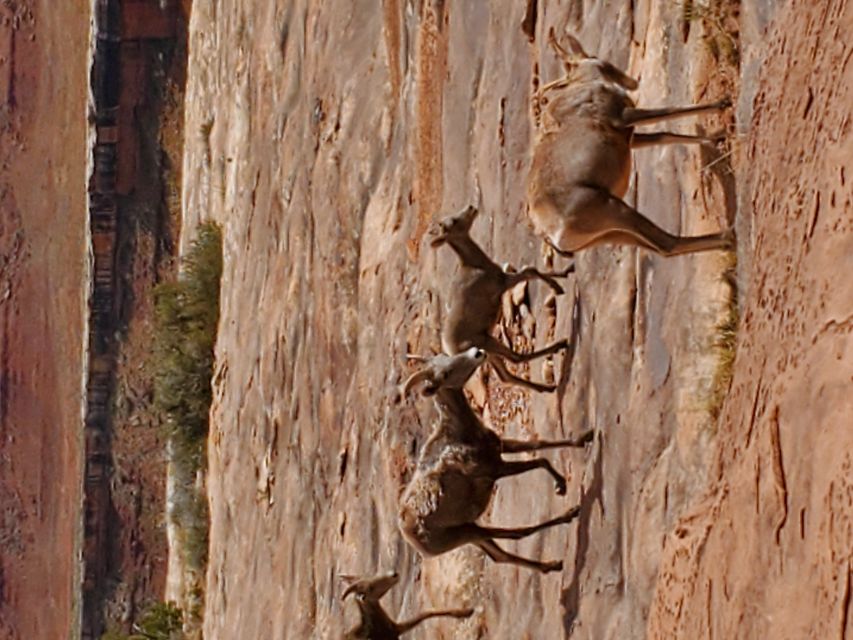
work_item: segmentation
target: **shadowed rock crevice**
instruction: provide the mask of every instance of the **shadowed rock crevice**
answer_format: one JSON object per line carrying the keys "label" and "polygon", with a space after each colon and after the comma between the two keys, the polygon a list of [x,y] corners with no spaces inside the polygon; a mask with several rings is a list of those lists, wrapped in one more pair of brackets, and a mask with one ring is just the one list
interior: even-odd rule
{"label": "shadowed rock crevice", "polygon": [[587,466],[591,471],[591,479],[582,492],[575,549],[574,565],[568,587],[563,590],[561,601],[564,613],[563,625],[566,634],[572,634],[580,612],[581,595],[587,578],[587,557],[590,545],[592,529],[590,525],[595,505],[599,507],[599,517],[603,518],[605,514],[604,497],[603,447],[605,443],[605,437],[601,431],[595,446],[596,452]]}

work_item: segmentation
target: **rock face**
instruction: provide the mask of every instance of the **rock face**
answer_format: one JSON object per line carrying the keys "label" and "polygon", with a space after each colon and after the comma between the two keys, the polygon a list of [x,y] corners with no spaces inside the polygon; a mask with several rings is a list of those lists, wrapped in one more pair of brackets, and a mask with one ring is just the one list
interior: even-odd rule
{"label": "rock face", "polygon": [[649,623],[650,637],[738,637],[845,638],[853,636],[851,608],[851,571],[853,567],[853,396],[850,391],[853,368],[851,345],[853,290],[850,280],[836,277],[838,267],[850,265],[853,248],[853,189],[849,182],[853,151],[851,128],[853,68],[849,63],[853,48],[837,38],[853,25],[853,3],[837,1],[823,3],[793,2],[779,12],[766,37],[766,59],[758,86],[753,120],[743,145],[740,169],[750,173],[751,234],[741,238],[741,251],[751,254],[751,270],[740,274],[746,293],[735,377],[719,426],[709,480],[701,498],[693,501],[666,538]]}
{"label": "rock face", "polygon": [[86,178],[87,152],[85,114],[87,90],[88,2],[76,1],[57,3],[16,1],[0,3],[0,637],[7,639],[30,638],[63,638],[79,624],[78,590],[81,517],[84,372],[87,258]]}
{"label": "rock face", "polygon": [[[707,101],[738,90],[738,73],[725,60],[718,38],[731,38],[728,24],[686,20],[678,2],[537,4],[533,44],[520,28],[526,3],[385,2],[381,3],[225,0],[194,5],[191,24],[184,192],[184,247],[198,221],[211,218],[223,224],[225,261],[210,446],[211,540],[205,638],[331,638],[353,624],[357,612],[342,605],[340,575],[400,571],[400,586],[386,597],[387,610],[402,617],[429,607],[477,606],[470,620],[425,623],[412,638],[604,638],[746,636],[784,628],[780,602],[806,631],[848,626],[851,534],[849,401],[851,287],[842,278],[828,279],[849,264],[849,113],[847,47],[828,30],[851,25],[850,8],[840,0],[808,9],[825,16],[806,32],[794,17],[803,0],[774,18],[775,49],[768,46],[753,4],[743,10],[752,27],[741,49],[760,85],[754,116],[745,98],[731,156],[699,148],[663,147],[637,151],[631,200],[661,226],[686,235],[714,231],[737,220],[743,317],[733,387],[718,424],[708,410],[717,358],[712,346],[728,305],[724,256],[716,253],[667,259],[623,247],[579,254],[577,274],[553,305],[539,283],[514,293],[499,332],[520,348],[571,336],[574,348],[547,364],[521,369],[536,380],[555,374],[559,392],[541,397],[503,385],[485,371],[471,387],[492,428],[511,437],[560,438],[594,426],[600,433],[590,450],[550,453],[551,462],[572,476],[567,498],[555,496],[550,477],[534,473],[502,481],[484,522],[511,526],[538,522],[581,502],[579,522],[506,546],[528,556],[564,559],[564,572],[545,576],[487,561],[470,548],[423,560],[403,542],[396,527],[397,502],[434,418],[429,401],[393,402],[395,388],[408,372],[405,355],[439,348],[438,332],[456,260],[448,250],[433,251],[421,239],[432,218],[478,202],[482,211],[472,235],[499,262],[544,263],[525,216],[524,183],[534,128],[529,106],[531,90],[561,73],[543,38],[550,26],[575,32],[586,47],[641,78],[638,103],[649,106]],[[673,122],[675,131],[715,130],[728,119]],[[801,58],[816,52],[817,78]],[[817,37],[831,38],[834,47],[813,48]],[[807,391],[799,376],[816,381]]]}

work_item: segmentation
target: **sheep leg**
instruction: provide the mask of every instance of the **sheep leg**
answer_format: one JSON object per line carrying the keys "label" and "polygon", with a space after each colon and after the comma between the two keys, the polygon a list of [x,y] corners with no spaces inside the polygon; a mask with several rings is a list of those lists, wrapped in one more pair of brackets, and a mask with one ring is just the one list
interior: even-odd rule
{"label": "sheep leg", "polygon": [[493,540],[485,539],[473,543],[486,553],[489,558],[498,563],[506,563],[513,564],[545,573],[562,570],[563,566],[562,561],[541,562],[513,554],[501,548]]}
{"label": "sheep leg", "polygon": [[594,439],[595,432],[591,428],[576,438],[570,439],[551,441],[545,440],[526,441],[509,439],[502,439],[502,453],[518,453],[548,449],[574,447],[578,448],[583,447]]}
{"label": "sheep leg", "polygon": [[398,634],[406,633],[426,620],[431,618],[440,617],[446,617],[463,618],[470,617],[473,613],[473,609],[468,608],[466,609],[457,609],[439,610],[424,612],[407,621],[401,622],[396,624]]}
{"label": "sheep leg", "polygon": [[537,469],[543,469],[549,473],[555,481],[557,495],[564,495],[566,491],[566,481],[564,477],[556,471],[549,461],[543,458],[518,461],[503,461],[497,472],[497,478],[502,478],[520,474]]}

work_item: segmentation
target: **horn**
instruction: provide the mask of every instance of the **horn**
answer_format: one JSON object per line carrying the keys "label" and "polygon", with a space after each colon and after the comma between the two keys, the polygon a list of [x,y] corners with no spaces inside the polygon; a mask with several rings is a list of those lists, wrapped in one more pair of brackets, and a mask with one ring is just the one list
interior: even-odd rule
{"label": "horn", "polygon": [[353,575],[345,574],[339,574],[338,577],[344,582],[348,585],[344,592],[342,596],[342,600],[344,600],[351,594],[356,590],[357,585],[358,581],[358,577]]}
{"label": "horn", "polygon": [[401,388],[401,396],[406,397],[414,386],[423,381],[431,379],[432,375],[432,372],[428,367],[412,374],[403,384]]}
{"label": "horn", "polygon": [[[569,44],[569,51],[567,55],[574,59],[583,58],[588,58],[590,57],[586,52],[578,39],[570,34],[565,34]],[[565,51],[561,46],[561,50]]]}
{"label": "horn", "polygon": [[553,80],[546,84],[540,87],[538,91],[538,97],[541,97],[545,93],[550,90],[558,88],[562,88],[569,85],[569,81],[567,77],[557,79]]}

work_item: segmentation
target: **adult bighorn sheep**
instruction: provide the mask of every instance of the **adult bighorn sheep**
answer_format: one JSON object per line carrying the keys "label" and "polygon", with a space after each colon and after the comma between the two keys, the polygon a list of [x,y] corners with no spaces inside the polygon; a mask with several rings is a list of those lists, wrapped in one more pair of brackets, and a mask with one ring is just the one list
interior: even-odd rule
{"label": "adult bighorn sheep", "polygon": [[544,469],[554,478],[558,495],[566,494],[566,481],[546,459],[504,461],[503,454],[563,447],[582,447],[593,439],[592,429],[576,439],[553,441],[526,441],[503,439],[483,424],[470,407],[462,387],[487,355],[482,349],[473,347],[462,353],[450,356],[441,354],[430,359],[426,366],[409,377],[403,385],[402,394],[406,395],[416,385],[423,383],[423,395],[432,396],[439,413],[439,420],[420,453],[415,473],[401,499],[399,507],[399,526],[405,539],[423,555],[438,555],[468,543],[478,546],[494,561],[519,565],[546,573],[562,569],[562,561],[542,562],[521,557],[505,551],[493,539],[520,539],[547,528],[571,522],[579,514],[579,507],[575,506],[559,517],[529,527],[505,528],[481,526],[474,522],[488,506],[497,480],[536,469]]}
{"label": "adult bighorn sheep", "polygon": [[488,360],[502,381],[515,383],[537,391],[553,391],[556,387],[552,385],[537,383],[518,376],[508,370],[503,359],[516,363],[526,362],[568,348],[568,341],[561,340],[545,348],[525,354],[518,353],[495,338],[490,333],[500,314],[502,295],[520,282],[536,279],[542,280],[559,295],[564,291],[554,278],[567,276],[573,269],[573,265],[560,272],[541,272],[533,267],[525,267],[516,272],[500,267],[470,237],[470,230],[479,212],[477,208],[470,206],[461,212],[435,223],[430,230],[430,245],[434,248],[447,244],[460,259],[460,270],[454,282],[446,289],[450,296],[449,311],[443,323],[441,338],[443,351],[451,355],[463,352],[471,347],[478,347],[486,351]]}
{"label": "adult bighorn sheep", "polygon": [[631,149],[652,145],[711,141],[709,137],[665,132],[636,134],[633,127],[687,115],[722,110],[731,103],[726,100],[695,106],[649,109],[637,108],[626,92],[637,88],[638,82],[607,62],[588,55],[574,37],[567,36],[568,51],[559,45],[552,29],[549,33],[549,42],[564,65],[566,76],[542,86],[537,97],[544,106],[542,129],[534,146],[527,191],[529,213],[535,229],[557,252],[566,253],[602,244],[624,244],[640,246],[666,256],[716,249],[733,249],[735,238],[731,229],[718,233],[689,237],[675,236],[663,230],[622,200],[628,186],[631,170]]}
{"label": "adult bighorn sheep", "polygon": [[372,577],[360,579],[352,576],[341,576],[349,585],[343,595],[343,599],[354,594],[361,616],[361,623],[346,633],[343,640],[396,640],[402,635],[430,618],[441,617],[467,618],[473,614],[473,608],[428,611],[420,614],[409,620],[402,622],[394,622],[384,610],[378,601],[400,580],[396,571]]}

